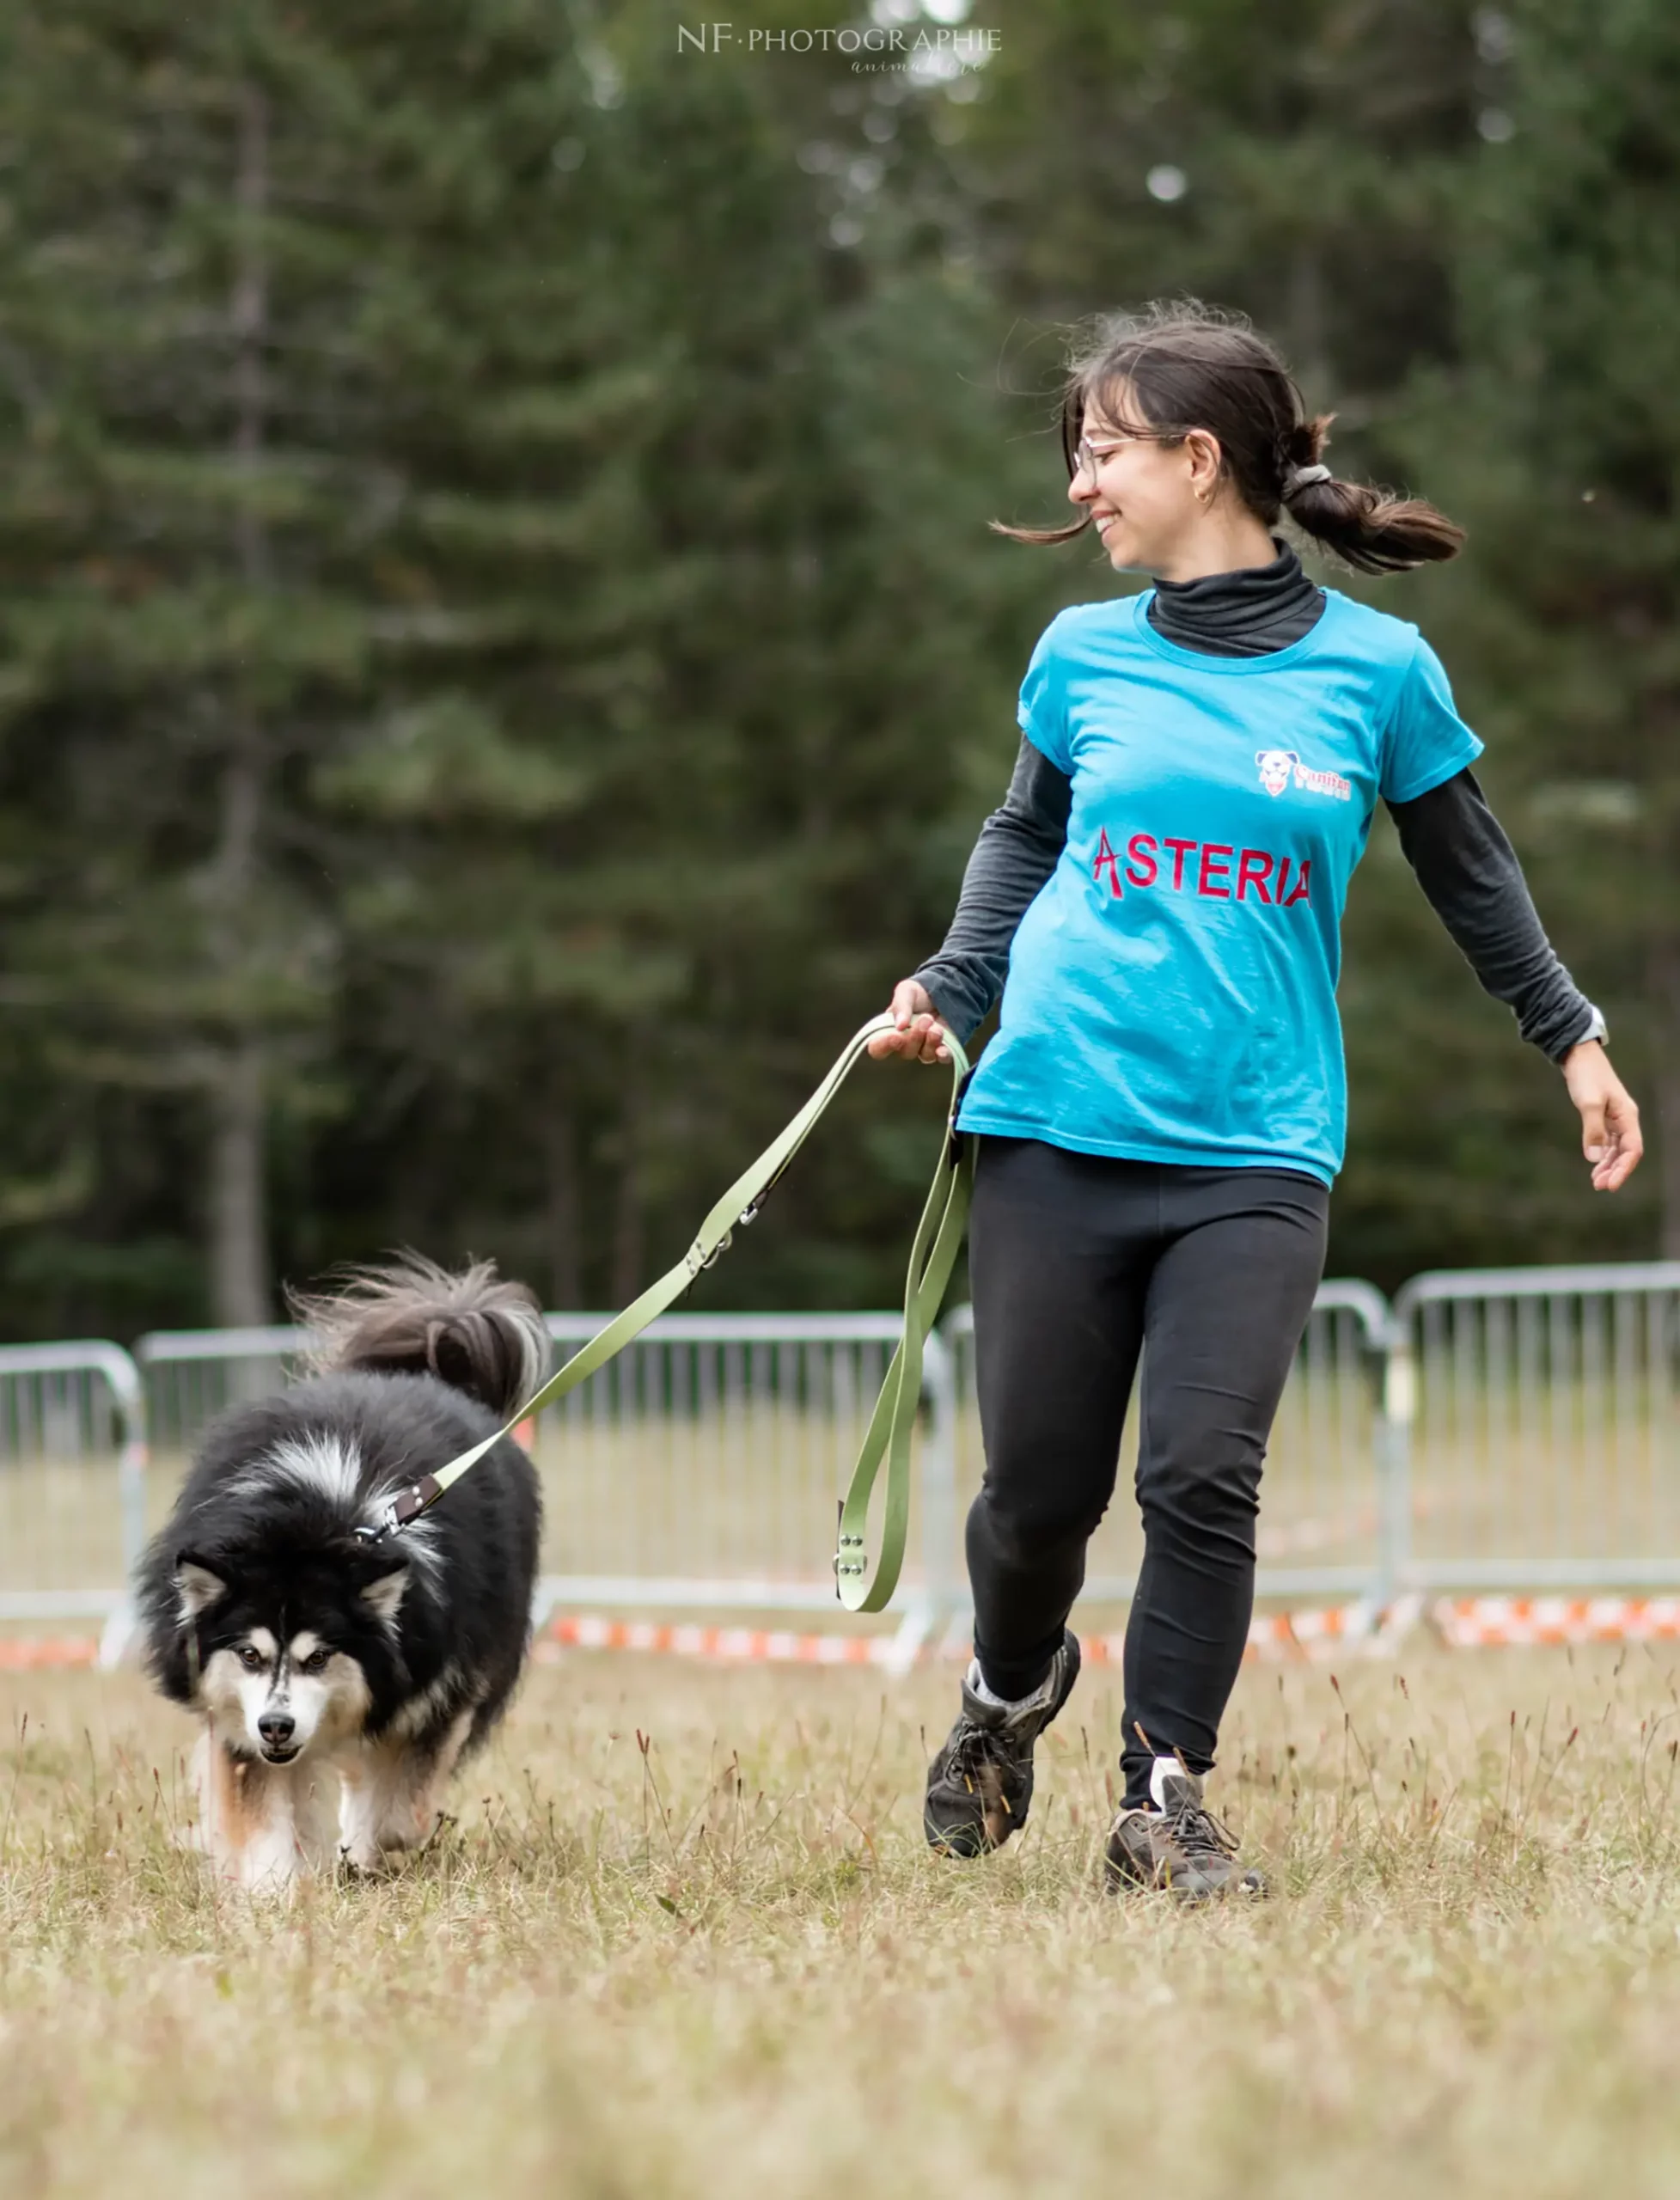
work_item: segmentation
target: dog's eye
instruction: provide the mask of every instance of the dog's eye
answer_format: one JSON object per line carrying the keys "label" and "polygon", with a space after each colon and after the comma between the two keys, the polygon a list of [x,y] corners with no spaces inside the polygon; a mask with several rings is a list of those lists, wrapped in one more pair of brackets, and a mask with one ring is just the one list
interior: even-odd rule
{"label": "dog's eye", "polygon": [[240,1662],[246,1671],[254,1672],[263,1670],[266,1662],[261,1653],[249,1644],[238,1647],[237,1653]]}
{"label": "dog's eye", "polygon": [[304,1675],[317,1675],[325,1671],[334,1653],[330,1647],[322,1647],[300,1662],[298,1670]]}

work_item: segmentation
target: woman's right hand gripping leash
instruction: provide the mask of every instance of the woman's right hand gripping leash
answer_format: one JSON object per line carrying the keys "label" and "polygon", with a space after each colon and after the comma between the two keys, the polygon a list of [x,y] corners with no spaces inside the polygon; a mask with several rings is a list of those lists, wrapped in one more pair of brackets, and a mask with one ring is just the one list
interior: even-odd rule
{"label": "woman's right hand gripping leash", "polygon": [[880,1032],[868,1042],[867,1052],[875,1060],[894,1055],[929,1064],[947,1062],[950,1060],[944,1028],[929,993],[913,979],[906,979],[896,985],[888,1012],[894,1016],[896,1030]]}

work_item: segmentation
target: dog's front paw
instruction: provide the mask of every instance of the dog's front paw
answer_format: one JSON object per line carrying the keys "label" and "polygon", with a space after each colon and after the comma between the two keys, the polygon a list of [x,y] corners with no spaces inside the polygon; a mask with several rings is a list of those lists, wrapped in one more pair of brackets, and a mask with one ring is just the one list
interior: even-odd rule
{"label": "dog's front paw", "polygon": [[224,1886],[260,1903],[290,1903],[296,1898],[302,1882],[313,1875],[296,1855],[260,1855],[208,1853],[208,1860],[217,1880]]}
{"label": "dog's front paw", "polygon": [[386,1855],[376,1844],[364,1839],[353,1838],[340,1844],[338,1850],[337,1861],[339,1876],[349,1880],[379,1877],[389,1870]]}

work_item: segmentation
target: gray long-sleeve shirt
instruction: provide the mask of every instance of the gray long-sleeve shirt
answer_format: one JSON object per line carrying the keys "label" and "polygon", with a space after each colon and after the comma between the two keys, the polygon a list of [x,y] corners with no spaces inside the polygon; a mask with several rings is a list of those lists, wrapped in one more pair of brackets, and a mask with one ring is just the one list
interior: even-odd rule
{"label": "gray long-sleeve shirt", "polygon": [[[1513,1008],[1521,1036],[1558,1062],[1595,1024],[1598,1012],[1576,987],[1544,933],[1514,852],[1468,767],[1413,801],[1389,804],[1404,852],[1423,890],[1486,990]],[[1072,797],[1071,779],[1023,737],[1005,801],[985,822],[966,870],[956,911],[939,951],[913,974],[964,1044],[1002,993],[1011,943],[1023,916],[1055,869],[1066,841]],[[1273,564],[1179,583],[1158,581],[1148,610],[1152,623],[1174,644],[1217,655],[1251,656],[1285,647],[1308,632],[1323,610],[1325,596],[1305,573],[1292,547],[1274,535],[1280,554]]]}

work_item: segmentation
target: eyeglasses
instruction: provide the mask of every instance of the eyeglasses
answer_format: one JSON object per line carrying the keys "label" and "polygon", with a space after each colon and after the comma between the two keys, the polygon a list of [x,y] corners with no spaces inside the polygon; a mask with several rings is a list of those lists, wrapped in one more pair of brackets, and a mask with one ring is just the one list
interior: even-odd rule
{"label": "eyeglasses", "polygon": [[1126,437],[1115,442],[1094,445],[1089,438],[1082,436],[1076,445],[1073,479],[1077,481],[1083,474],[1089,471],[1093,485],[1096,481],[1098,460],[1118,449]]}

